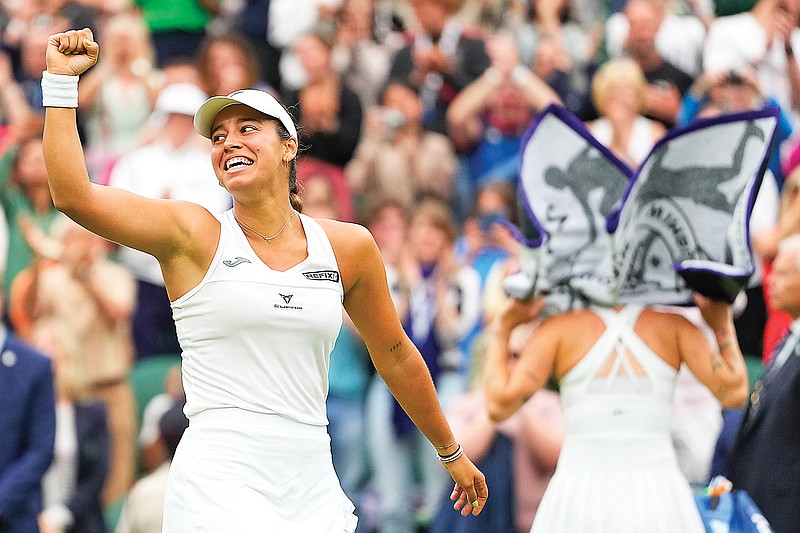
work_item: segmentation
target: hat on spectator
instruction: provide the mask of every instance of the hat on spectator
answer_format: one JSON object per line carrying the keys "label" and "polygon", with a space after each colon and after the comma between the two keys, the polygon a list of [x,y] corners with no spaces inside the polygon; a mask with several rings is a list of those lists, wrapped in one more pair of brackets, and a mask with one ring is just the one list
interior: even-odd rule
{"label": "hat on spectator", "polygon": [[194,84],[186,82],[169,84],[161,90],[156,100],[154,108],[154,113],[164,116],[171,114],[179,114],[193,116],[206,99],[207,95],[204,91]]}
{"label": "hat on spectator", "polygon": [[270,117],[277,119],[289,133],[291,137],[297,138],[297,132],[293,121],[284,107],[269,92],[253,89],[246,89],[233,92],[226,96],[214,96],[205,101],[197,110],[194,117],[194,124],[195,130],[206,138],[210,138],[214,119],[221,110],[232,105],[241,104]]}

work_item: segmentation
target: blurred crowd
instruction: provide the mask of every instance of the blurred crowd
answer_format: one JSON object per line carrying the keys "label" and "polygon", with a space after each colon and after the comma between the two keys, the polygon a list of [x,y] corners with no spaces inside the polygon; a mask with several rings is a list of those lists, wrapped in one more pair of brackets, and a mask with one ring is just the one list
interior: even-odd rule
{"label": "blurred crowd", "polygon": [[[98,65],[80,79],[78,122],[92,180],[146,196],[193,201],[218,214],[231,206],[230,195],[217,185],[210,163],[210,144],[192,129],[192,115],[206,97],[254,87],[271,91],[286,105],[299,126],[301,153],[298,167],[306,214],[365,224],[381,249],[395,303],[406,330],[426,360],[457,437],[473,460],[482,463],[492,492],[491,532],[527,532],[558,457],[564,422],[556,385],[533,396],[519,413],[499,425],[489,420],[479,385],[485,349],[485,326],[503,302],[502,277],[518,269],[519,246],[498,222],[520,223],[516,196],[521,142],[535,114],[552,103],[567,107],[624,163],[635,169],[667,130],[721,114],[778,106],[781,120],[775,148],[751,218],[752,243],[760,268],[735,306],[739,338],[754,375],[792,320],[765,301],[763,287],[780,240],[800,231],[800,71],[793,50],[800,52],[799,0],[4,0],[0,4],[0,249],[3,318],[8,330],[53,360],[57,394],[55,456],[41,483],[44,508],[39,521],[43,532],[160,532],[160,506],[169,460],[184,427],[178,341],[158,262],[148,255],[104,241],[64,217],[52,206],[42,152],[41,78],[48,35],[73,28],[91,28],[103,51]],[[366,349],[346,319],[331,358],[328,412],[334,466],[360,517],[358,532],[468,531],[468,522],[450,523],[447,476],[429,446],[373,372]],[[724,413],[719,404],[685,374],[675,399],[674,439],[685,475],[698,486],[707,482]],[[164,364],[145,378],[133,378],[156,359]]]}

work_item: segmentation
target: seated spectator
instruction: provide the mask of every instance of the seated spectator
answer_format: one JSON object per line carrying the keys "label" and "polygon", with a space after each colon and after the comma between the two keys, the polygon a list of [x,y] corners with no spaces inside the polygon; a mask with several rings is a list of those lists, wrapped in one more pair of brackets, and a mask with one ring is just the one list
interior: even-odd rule
{"label": "seated spectator", "polygon": [[137,439],[141,455],[141,464],[144,471],[150,472],[162,464],[164,460],[168,458],[165,454],[165,450],[159,438],[159,422],[164,414],[174,405],[178,403],[182,405],[185,401],[180,365],[176,364],[167,373],[164,380],[164,391],[150,399],[143,411],[141,425]]}
{"label": "seated spectator", "polygon": [[155,470],[137,481],[130,491],[120,515],[120,519],[114,533],[161,533],[162,529],[164,498],[170,464],[184,431],[188,428],[188,421],[183,412],[183,403],[179,402],[172,405],[161,417],[158,423],[158,440],[164,450],[163,454],[166,458]]}
{"label": "seated spectator", "polygon": [[341,76],[344,82],[357,93],[364,110],[378,103],[379,94],[387,79],[392,55],[401,42],[392,42],[393,36],[381,22],[385,14],[380,11],[375,0],[344,0],[337,14],[337,38],[333,53],[334,68]]}

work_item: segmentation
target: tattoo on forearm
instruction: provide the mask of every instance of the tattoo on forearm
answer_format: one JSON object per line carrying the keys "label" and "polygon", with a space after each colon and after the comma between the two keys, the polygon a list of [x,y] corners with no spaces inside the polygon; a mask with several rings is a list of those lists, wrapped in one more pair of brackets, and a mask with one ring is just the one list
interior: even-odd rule
{"label": "tattoo on forearm", "polygon": [[391,352],[395,351],[398,349],[399,349],[402,344],[402,341],[399,341],[394,345],[389,348],[390,353]]}

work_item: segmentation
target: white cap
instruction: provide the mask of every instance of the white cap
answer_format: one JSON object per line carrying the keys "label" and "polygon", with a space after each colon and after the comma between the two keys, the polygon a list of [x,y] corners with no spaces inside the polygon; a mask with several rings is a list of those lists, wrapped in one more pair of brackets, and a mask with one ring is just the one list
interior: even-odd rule
{"label": "white cap", "polygon": [[272,95],[264,91],[252,89],[246,89],[233,92],[226,96],[215,96],[208,99],[200,106],[194,116],[194,129],[206,138],[210,138],[211,130],[214,119],[221,110],[231,105],[240,104],[244,105],[268,116],[278,119],[292,137],[297,138],[297,133],[294,122],[285,109]]}
{"label": "white cap", "polygon": [[179,114],[192,116],[207,98],[207,94],[197,86],[191,83],[173,83],[163,88],[158,95],[154,107],[154,113],[162,115],[173,114]]}

